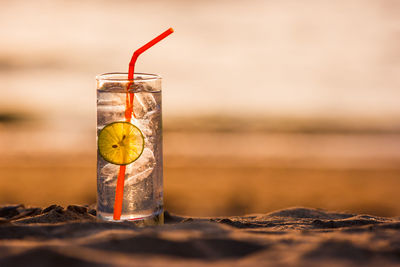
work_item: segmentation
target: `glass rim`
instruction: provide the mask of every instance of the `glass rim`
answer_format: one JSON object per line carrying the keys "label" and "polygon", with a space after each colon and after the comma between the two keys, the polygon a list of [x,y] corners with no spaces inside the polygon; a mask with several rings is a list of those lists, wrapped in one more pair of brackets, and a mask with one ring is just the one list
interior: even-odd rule
{"label": "glass rim", "polygon": [[99,81],[119,82],[130,81],[138,82],[145,81],[145,82],[152,81],[160,80],[163,78],[162,77],[156,74],[142,73],[134,73],[134,77],[137,75],[142,76],[141,79],[130,79],[126,78],[114,77],[112,76],[128,76],[128,72],[109,72],[111,73],[106,73],[100,74],[96,76],[96,80]]}

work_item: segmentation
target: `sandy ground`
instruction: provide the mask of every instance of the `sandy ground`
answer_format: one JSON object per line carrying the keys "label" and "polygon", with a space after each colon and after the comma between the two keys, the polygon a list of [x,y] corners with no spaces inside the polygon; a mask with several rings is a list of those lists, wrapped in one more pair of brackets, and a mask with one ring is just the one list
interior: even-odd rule
{"label": "sandy ground", "polygon": [[69,206],[65,209],[56,205],[45,208],[26,208],[20,204],[16,206],[4,206],[0,208],[0,266],[118,266],[201,266],[205,265],[226,266],[393,266],[399,266],[400,218],[387,218],[360,214],[338,213],[306,208],[294,208],[276,211],[271,213],[232,217],[204,218],[181,217],[165,212],[166,225],[138,229],[132,222],[117,223],[96,221],[95,210],[84,206]]}

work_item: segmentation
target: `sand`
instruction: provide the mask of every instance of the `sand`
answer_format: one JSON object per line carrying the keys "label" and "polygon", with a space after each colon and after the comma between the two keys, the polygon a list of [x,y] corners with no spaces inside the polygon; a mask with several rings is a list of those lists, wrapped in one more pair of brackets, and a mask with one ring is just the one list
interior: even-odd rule
{"label": "sand", "polygon": [[196,218],[175,215],[165,212],[165,225],[140,228],[129,222],[118,223],[98,221],[95,216],[95,210],[89,207],[72,205],[65,208],[55,205],[45,208],[27,208],[22,205],[0,207],[0,266],[181,266],[200,266],[205,265],[234,266],[400,266],[400,218],[389,218],[366,215],[335,212],[305,208],[290,208],[270,213],[221,218]]}

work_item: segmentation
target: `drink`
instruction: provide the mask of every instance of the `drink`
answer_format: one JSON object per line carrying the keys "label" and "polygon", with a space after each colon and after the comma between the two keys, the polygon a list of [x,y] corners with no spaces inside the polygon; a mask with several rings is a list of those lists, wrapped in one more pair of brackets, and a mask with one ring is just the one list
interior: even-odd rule
{"label": "drink", "polygon": [[[134,85],[126,73],[110,73],[97,76],[97,130],[98,144],[97,167],[97,214],[100,219],[112,220],[115,206],[117,181],[121,166],[124,166],[124,177],[122,206],[120,220],[136,220],[146,223],[162,223],[163,205],[162,132],[161,103],[161,79],[158,75],[146,74],[134,74]],[[133,111],[132,116],[127,117],[127,103],[133,92]],[[127,90],[129,86],[129,94]]]}

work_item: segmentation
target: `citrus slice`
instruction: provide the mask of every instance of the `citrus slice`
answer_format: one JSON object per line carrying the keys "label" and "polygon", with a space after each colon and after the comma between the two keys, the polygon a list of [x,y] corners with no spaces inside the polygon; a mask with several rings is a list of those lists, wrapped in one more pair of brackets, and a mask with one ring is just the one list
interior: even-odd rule
{"label": "citrus slice", "polygon": [[139,128],[129,122],[113,122],[113,123],[106,125],[100,132],[98,136],[98,147],[100,155],[107,161],[114,164],[121,165],[126,165],[131,163],[138,159],[142,153],[144,148],[144,138],[142,133]]}

